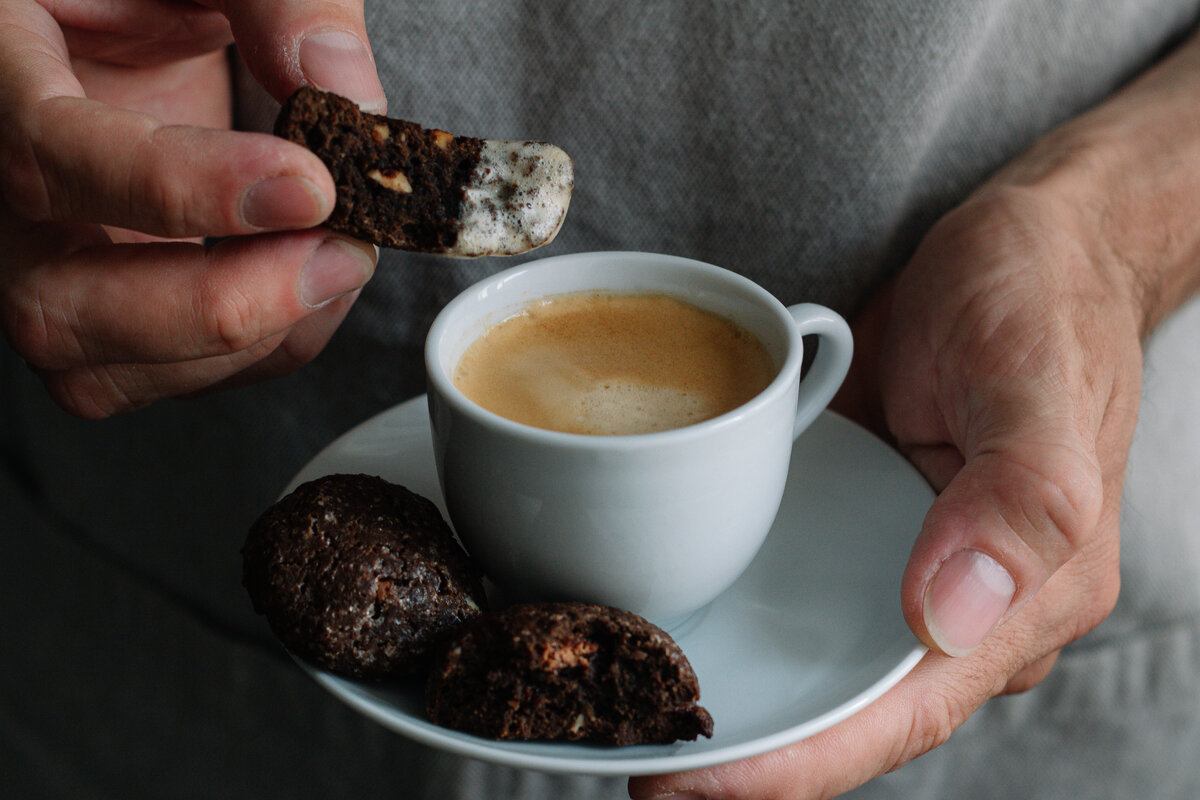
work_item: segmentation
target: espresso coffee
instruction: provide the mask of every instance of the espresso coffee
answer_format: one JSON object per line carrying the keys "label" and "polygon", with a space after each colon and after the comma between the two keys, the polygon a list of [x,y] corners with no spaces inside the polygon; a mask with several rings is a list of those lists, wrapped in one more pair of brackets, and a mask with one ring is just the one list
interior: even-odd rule
{"label": "espresso coffee", "polygon": [[764,346],[750,333],[726,318],[665,295],[572,294],[546,299],[491,327],[464,352],[452,378],[457,388],[478,405],[508,419],[544,429],[591,435],[639,434],[677,428],[707,420],[738,407],[763,391],[777,372]]}

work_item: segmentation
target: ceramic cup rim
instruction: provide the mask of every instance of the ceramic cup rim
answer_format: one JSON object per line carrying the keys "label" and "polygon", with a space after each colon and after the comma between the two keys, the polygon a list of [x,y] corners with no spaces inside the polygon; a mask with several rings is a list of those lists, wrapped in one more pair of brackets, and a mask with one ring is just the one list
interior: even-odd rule
{"label": "ceramic cup rim", "polygon": [[[730,270],[687,257],[640,251],[592,251],[534,259],[496,273],[463,290],[437,314],[426,338],[424,357],[428,384],[454,411],[486,429],[552,448],[582,448],[599,451],[624,451],[659,447],[703,438],[758,413],[777,402],[780,395],[791,392],[802,365],[804,344],[791,314],[779,299],[751,279]],[[645,260],[645,272],[689,269],[726,283],[770,315],[784,337],[785,356],[770,384],[751,399],[732,410],[708,420],[668,430],[634,434],[594,435],[549,430],[507,419],[474,403],[457,388],[441,357],[443,349],[452,345],[450,340],[480,320],[477,313],[460,322],[460,318],[490,292],[500,291],[518,281],[535,280],[538,274],[597,259],[631,262]],[[551,291],[534,293],[505,307],[516,310],[540,299],[578,293],[647,294],[673,294],[651,280],[646,286],[622,288],[605,286],[603,271],[597,271],[596,285],[582,285],[567,292]],[[691,297],[673,295],[702,309],[704,304]]]}

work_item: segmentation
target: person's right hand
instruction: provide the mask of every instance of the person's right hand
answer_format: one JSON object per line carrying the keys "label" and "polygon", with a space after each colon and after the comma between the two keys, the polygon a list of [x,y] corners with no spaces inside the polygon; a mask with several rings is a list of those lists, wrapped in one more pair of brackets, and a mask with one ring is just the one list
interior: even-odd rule
{"label": "person's right hand", "polygon": [[[375,269],[375,248],[316,227],[333,210],[334,186],[324,165],[305,149],[272,136],[230,131],[232,94],[226,47],[233,41],[256,79],[279,100],[306,83],[347,95],[370,111],[383,112],[386,102],[367,43],[360,0],[282,0],[275,2],[156,0],[6,0],[0,7],[0,308],[0,328],[15,351],[38,373],[54,400],[74,415],[95,419],[131,410],[156,400],[281,374],[309,361],[321,350]],[[230,237],[207,249],[200,237]]]}

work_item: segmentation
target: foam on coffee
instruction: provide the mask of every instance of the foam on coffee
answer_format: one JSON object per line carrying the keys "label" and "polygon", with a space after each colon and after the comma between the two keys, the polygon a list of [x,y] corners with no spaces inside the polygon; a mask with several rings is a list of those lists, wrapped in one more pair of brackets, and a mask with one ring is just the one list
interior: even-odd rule
{"label": "foam on coffee", "polygon": [[455,371],[454,384],[475,403],[502,416],[532,426],[572,433],[615,435],[655,432],[694,424],[730,411],[754,397],[768,385],[776,372],[769,355],[758,339],[728,319],[664,295],[610,295],[589,293],[562,296],[541,301],[489,329],[466,350]]}

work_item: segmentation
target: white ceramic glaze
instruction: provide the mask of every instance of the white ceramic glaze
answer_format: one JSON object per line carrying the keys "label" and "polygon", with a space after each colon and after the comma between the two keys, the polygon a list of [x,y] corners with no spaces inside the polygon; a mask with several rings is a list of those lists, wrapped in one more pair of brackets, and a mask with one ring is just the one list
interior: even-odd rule
{"label": "white ceramic glaze", "polygon": [[[468,289],[447,305],[431,327],[426,348],[430,414],[439,479],[451,521],[466,547],[492,580],[514,596],[536,599],[578,599],[626,608],[669,628],[713,600],[739,577],[758,551],[776,515],[787,478],[792,442],[829,402],[848,370],[852,347],[850,329],[834,311],[809,303],[787,308],[758,285],[732,272],[686,258],[644,253],[584,253],[534,261],[500,273]],[[472,403],[452,383],[452,373],[463,352],[483,331],[539,298],[573,292],[658,293],[671,295],[734,320],[762,340],[780,371],[770,385],[750,402],[716,419],[674,430],[629,436],[587,436],[543,430],[507,420]],[[802,334],[822,337],[813,366],[801,382]]]}
{"label": "white ceramic glaze", "polygon": [[[894,450],[849,421],[826,410],[792,448],[790,474],[776,522],[753,563],[730,588],[673,634],[700,678],[701,702],[714,716],[714,738],[669,744],[623,747],[562,743],[494,741],[435,726],[425,715],[422,682],[362,682],[338,677],[299,662],[329,692],[384,726],[435,748],[511,766],[551,771],[616,775],[651,774],[704,767],[769,751],[825,729],[869,704],[908,673],[925,651],[906,626],[899,605],[899,585],[912,543],[934,495],[919,473]],[[433,456],[425,398],[417,398],[371,418],[330,444],[295,476],[288,490],[305,481],[337,472],[376,474],[430,498],[444,512]]]}

